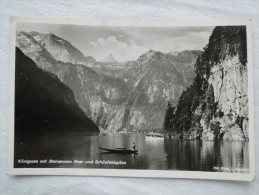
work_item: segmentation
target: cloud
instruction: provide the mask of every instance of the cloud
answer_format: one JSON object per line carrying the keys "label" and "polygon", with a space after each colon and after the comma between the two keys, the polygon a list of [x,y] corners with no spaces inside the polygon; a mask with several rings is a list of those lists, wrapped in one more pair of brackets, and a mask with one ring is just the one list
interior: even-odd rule
{"label": "cloud", "polygon": [[92,41],[87,51],[89,55],[93,55],[97,60],[102,60],[111,53],[118,61],[136,60],[139,56],[151,49],[154,50],[164,52],[176,51],[191,50],[203,50],[204,46],[208,43],[209,38],[214,27],[198,27],[158,28],[153,27],[147,28],[140,28],[126,27],[122,28],[118,27],[112,27],[113,34],[107,37],[103,38],[99,38],[95,41]]}
{"label": "cloud", "polygon": [[125,27],[112,27],[108,30],[112,30],[110,36],[103,37],[91,42],[87,50],[87,53],[94,56],[97,60],[102,60],[111,53],[118,61],[136,60],[139,56],[151,49],[154,50],[164,52],[176,51],[191,50],[203,50],[204,46],[208,43],[209,38],[214,27],[181,27],[161,28],[151,27],[147,28]]}
{"label": "cloud", "polygon": [[202,32],[189,32],[183,35],[184,36],[168,37],[162,37],[162,38],[158,40],[154,40],[153,42],[147,42],[148,47],[157,50],[164,52],[174,51],[193,50],[203,50],[204,46],[207,44],[211,33],[206,31]]}
{"label": "cloud", "polygon": [[[100,38],[95,41],[92,41],[88,47],[88,54],[91,55],[100,61],[110,54],[112,54],[116,60],[121,61],[135,60],[143,53],[148,51],[149,50],[145,47],[136,43],[133,39],[127,41],[120,41],[117,36],[110,36],[106,38]],[[122,35],[118,34],[118,36],[122,37]]]}
{"label": "cloud", "polygon": [[156,50],[163,52],[175,51],[192,50],[202,50],[204,46],[208,43],[209,38],[214,27],[185,27],[163,28],[157,28],[153,27],[151,28],[145,28],[125,29],[127,28],[121,29],[125,34],[144,46],[149,49]]}

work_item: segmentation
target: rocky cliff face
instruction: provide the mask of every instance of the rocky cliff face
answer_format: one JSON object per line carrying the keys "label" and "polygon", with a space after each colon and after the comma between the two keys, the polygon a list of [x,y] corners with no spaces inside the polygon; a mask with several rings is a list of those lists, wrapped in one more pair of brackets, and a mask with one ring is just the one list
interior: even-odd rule
{"label": "rocky cliff face", "polygon": [[[39,67],[58,76],[59,79],[73,90],[77,103],[87,116],[93,120],[100,128],[109,131],[130,131],[159,128],[161,129],[167,101],[171,101],[173,105],[176,105],[180,95],[185,88],[190,84],[195,76],[194,65],[197,58],[201,53],[200,51],[188,51],[166,54],[154,51],[150,51],[144,54],[136,61],[120,63],[118,62],[96,62],[81,65],[73,63],[69,60],[71,55],[65,55],[66,52],[60,52],[63,58],[55,56],[58,52],[51,50],[54,48],[63,48],[60,46],[53,46],[53,44],[64,44],[57,41],[53,42],[41,41],[46,39],[40,38],[33,33],[21,32],[17,34],[17,46],[27,55],[36,62]],[[57,40],[63,40],[60,38],[55,38]],[[49,50],[49,44],[52,44]]]}
{"label": "rocky cliff face", "polygon": [[85,115],[76,102],[73,92],[58,79],[57,76],[38,68],[35,63],[18,49],[16,50],[15,95],[15,135],[25,136],[27,134],[46,134],[50,132],[68,131],[70,130],[88,132],[98,132],[99,128],[88,118]]}
{"label": "rocky cliff face", "polygon": [[192,77],[194,77],[194,67],[193,65],[200,52],[190,51],[193,55],[189,58],[185,54],[185,61],[180,60],[181,55],[178,56],[166,54],[152,50],[140,56],[138,60],[126,68],[123,77],[127,84],[133,88],[132,92],[127,102],[128,110],[127,116],[129,117],[126,127],[128,130],[137,129],[145,129],[162,128],[163,124],[162,118],[164,118],[167,101],[170,101],[173,106],[177,104],[179,97],[182,92],[192,81]]}
{"label": "rocky cliff face", "polygon": [[197,75],[192,85],[187,90],[183,92],[178,103],[176,113],[176,118],[172,119],[173,127],[173,133],[177,136],[189,139],[197,138],[209,140],[217,139],[232,140],[247,140],[249,136],[248,133],[248,98],[247,94],[248,86],[247,70],[246,27],[216,27],[211,36],[203,54],[198,58],[195,66]]}

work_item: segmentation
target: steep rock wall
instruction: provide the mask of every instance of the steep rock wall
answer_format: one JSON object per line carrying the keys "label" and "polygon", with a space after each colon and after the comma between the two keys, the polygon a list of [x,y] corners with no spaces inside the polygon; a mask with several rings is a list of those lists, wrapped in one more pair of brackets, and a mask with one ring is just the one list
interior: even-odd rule
{"label": "steep rock wall", "polygon": [[175,136],[190,139],[202,139],[211,140],[215,139],[234,140],[249,140],[248,129],[248,101],[247,92],[248,88],[247,67],[246,40],[246,29],[242,26],[237,27],[233,26],[231,27],[216,27],[213,32],[203,54],[198,58],[195,66],[197,74],[193,84],[187,90],[183,92],[177,106],[176,117],[173,121],[174,127],[173,131]]}

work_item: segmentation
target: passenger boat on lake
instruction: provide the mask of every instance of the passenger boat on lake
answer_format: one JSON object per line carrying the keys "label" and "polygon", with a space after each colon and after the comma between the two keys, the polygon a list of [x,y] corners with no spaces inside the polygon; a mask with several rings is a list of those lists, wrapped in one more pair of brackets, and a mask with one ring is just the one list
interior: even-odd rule
{"label": "passenger boat on lake", "polygon": [[151,139],[164,139],[164,135],[163,134],[150,132],[147,134],[146,133],[146,138]]}

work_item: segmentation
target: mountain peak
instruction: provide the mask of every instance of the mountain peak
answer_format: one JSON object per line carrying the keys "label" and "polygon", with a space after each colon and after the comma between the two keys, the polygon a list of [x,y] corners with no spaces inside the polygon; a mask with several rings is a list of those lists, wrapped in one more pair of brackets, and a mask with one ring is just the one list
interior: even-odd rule
{"label": "mountain peak", "polygon": [[181,52],[178,51],[173,51],[166,53],[174,56],[180,55],[178,54]]}
{"label": "mountain peak", "polygon": [[159,59],[160,58],[164,55],[163,53],[159,51],[149,50],[149,51],[141,55],[138,59],[139,62],[141,63],[145,63],[152,59],[153,60]]}
{"label": "mountain peak", "polygon": [[52,33],[42,33],[34,31],[33,31],[26,33],[29,35],[36,41],[38,45],[46,50],[53,56],[55,60],[60,61],[67,63],[78,64],[86,64],[87,60],[83,53],[80,51],[69,42],[66,40]]}
{"label": "mountain peak", "polygon": [[156,54],[160,54],[161,52],[160,51],[150,50],[144,54],[148,54],[153,55]]}
{"label": "mountain peak", "polygon": [[110,54],[102,61],[105,62],[113,62],[113,63],[118,61],[112,56],[114,55]]}

